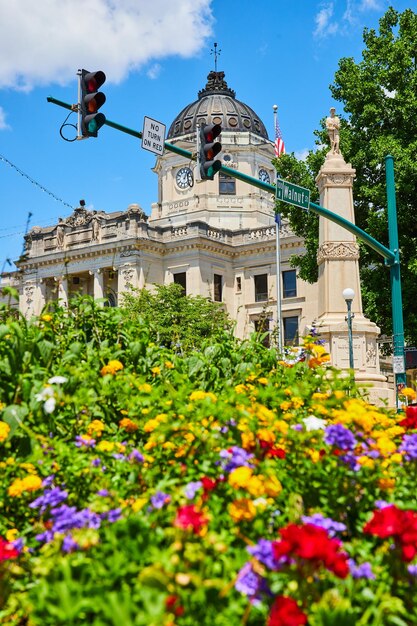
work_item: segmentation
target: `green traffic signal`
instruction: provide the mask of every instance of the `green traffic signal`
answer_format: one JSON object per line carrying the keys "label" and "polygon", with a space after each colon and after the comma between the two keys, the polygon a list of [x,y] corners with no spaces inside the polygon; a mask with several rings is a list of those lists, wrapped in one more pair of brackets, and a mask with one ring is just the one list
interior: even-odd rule
{"label": "green traffic signal", "polygon": [[103,71],[89,72],[83,68],[80,77],[80,82],[81,100],[79,104],[81,117],[80,128],[81,135],[86,138],[89,137],[97,137],[98,131],[105,123],[106,119],[104,114],[97,112],[101,106],[105,103],[106,97],[104,93],[97,91],[106,80],[106,77]]}

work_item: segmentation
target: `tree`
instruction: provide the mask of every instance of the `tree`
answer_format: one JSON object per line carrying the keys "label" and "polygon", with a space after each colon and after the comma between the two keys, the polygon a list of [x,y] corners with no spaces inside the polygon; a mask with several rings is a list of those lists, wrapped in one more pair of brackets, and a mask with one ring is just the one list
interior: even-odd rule
{"label": "tree", "polygon": [[167,347],[176,349],[180,352],[201,348],[204,340],[209,339],[214,342],[220,340],[224,333],[232,330],[232,322],[220,303],[213,302],[201,296],[184,296],[182,286],[174,283],[170,285],[156,285],[153,292],[145,288],[124,294],[122,308],[127,316],[134,319],[140,317],[148,325],[152,335],[159,344]]}
{"label": "tree", "polygon": [[[405,338],[410,343],[417,343],[417,223],[414,219],[417,183],[417,14],[409,8],[400,14],[391,7],[380,20],[378,33],[373,29],[365,29],[363,36],[365,46],[361,61],[357,62],[352,58],[342,58],[330,89],[334,99],[342,103],[346,115],[342,116],[341,151],[344,157],[356,170],[356,179],[353,187],[356,224],[382,243],[388,246],[388,234],[386,204],[385,156],[390,153],[394,158],[402,274]],[[378,254],[361,243],[360,266],[365,314],[379,325],[386,335],[392,334],[391,303],[389,271]],[[327,137],[323,118],[320,130],[316,131],[318,150],[310,152],[305,162],[298,162],[293,155],[281,157],[276,163],[280,175],[315,190],[314,180],[327,152]],[[305,238],[307,252],[304,259],[293,259],[300,269],[300,276],[312,282],[316,279],[317,265],[315,259],[318,238],[317,225],[314,229],[309,216],[304,224],[300,211],[286,206],[283,210],[284,215],[288,215],[296,233]]]}

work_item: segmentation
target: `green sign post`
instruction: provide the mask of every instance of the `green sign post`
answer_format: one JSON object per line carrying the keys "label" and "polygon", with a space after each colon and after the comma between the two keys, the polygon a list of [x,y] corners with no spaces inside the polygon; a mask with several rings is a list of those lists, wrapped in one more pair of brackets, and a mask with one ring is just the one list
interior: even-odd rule
{"label": "green sign post", "polygon": [[277,179],[276,188],[276,199],[301,208],[309,211],[310,197],[310,190],[296,185],[282,179]]}

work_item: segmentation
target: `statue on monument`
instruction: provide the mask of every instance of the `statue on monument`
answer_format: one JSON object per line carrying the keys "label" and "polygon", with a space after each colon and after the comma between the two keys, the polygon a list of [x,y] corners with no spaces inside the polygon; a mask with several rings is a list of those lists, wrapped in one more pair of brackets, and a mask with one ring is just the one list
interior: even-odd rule
{"label": "statue on monument", "polygon": [[92,241],[98,241],[99,239],[99,235],[101,227],[100,219],[99,218],[96,211],[95,210],[93,215],[92,222]]}
{"label": "statue on monument", "polygon": [[340,149],[339,145],[340,137],[340,118],[334,114],[336,110],[333,106],[330,110],[330,115],[326,119],[326,126],[328,133],[330,141],[330,150],[328,154],[340,154]]}
{"label": "statue on monument", "polygon": [[63,248],[64,244],[65,234],[64,226],[63,225],[64,223],[62,218],[59,218],[59,222],[56,229],[56,243],[58,248]]}

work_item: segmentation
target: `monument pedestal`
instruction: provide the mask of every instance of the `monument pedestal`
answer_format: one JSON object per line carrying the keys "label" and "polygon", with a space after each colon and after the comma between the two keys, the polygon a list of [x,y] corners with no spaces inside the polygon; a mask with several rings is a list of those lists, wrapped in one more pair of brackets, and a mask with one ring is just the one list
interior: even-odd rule
{"label": "monument pedestal", "polygon": [[[317,259],[319,268],[318,289],[319,294],[317,327],[324,342],[324,346],[331,357],[331,364],[338,369],[345,370],[349,369],[349,350],[348,327],[346,319],[347,306],[343,296],[343,290],[348,287],[354,290],[355,296],[352,302],[352,332],[355,381],[362,387],[366,388],[369,401],[375,404],[387,404],[393,406],[395,402],[394,391],[388,387],[385,376],[380,374],[377,338],[381,330],[363,315],[359,271],[359,248],[354,235],[330,220],[320,217],[319,244]],[[346,164],[341,154],[329,153],[316,179],[320,194],[320,205],[354,223],[354,215],[352,187],[355,171],[350,164]]]}

